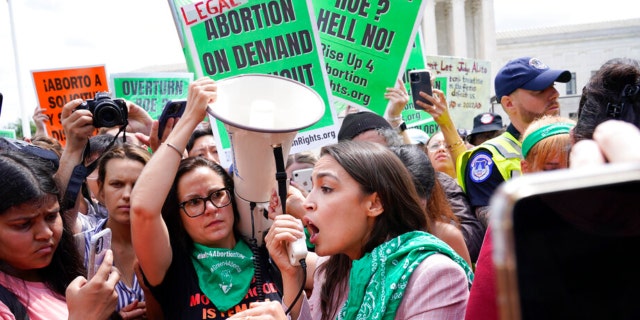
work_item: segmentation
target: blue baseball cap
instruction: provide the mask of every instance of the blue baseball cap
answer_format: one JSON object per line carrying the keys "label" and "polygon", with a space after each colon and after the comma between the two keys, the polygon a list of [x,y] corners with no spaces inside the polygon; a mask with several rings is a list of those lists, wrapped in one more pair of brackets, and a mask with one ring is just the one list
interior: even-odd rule
{"label": "blue baseball cap", "polygon": [[499,70],[496,76],[494,86],[495,86],[497,103],[500,103],[503,96],[508,95],[520,88],[534,91],[543,90],[549,87],[555,82],[561,82],[565,83],[571,81],[571,73],[567,70],[559,70],[551,69],[539,59],[530,57],[522,57],[517,59],[511,60]]}

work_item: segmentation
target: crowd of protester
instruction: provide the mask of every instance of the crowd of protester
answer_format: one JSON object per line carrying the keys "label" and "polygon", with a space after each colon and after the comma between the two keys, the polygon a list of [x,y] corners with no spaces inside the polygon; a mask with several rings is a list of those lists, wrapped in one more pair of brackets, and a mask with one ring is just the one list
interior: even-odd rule
{"label": "crowd of protester", "polygon": [[[496,98],[508,117],[508,126],[497,113],[479,112],[469,135],[463,138],[450,117],[444,92],[434,89],[433,95],[419,94],[431,103],[415,102],[433,117],[440,130],[431,136],[406,130],[401,113],[410,98],[401,79],[384,93],[389,102],[384,116],[352,107],[338,129],[338,142],[315,150],[290,155],[286,164],[288,180],[299,169],[313,169],[311,192],[291,182],[284,207],[277,196],[272,197],[268,215],[273,223],[262,242],[245,236],[238,228],[242,215],[236,201],[233,171],[221,165],[211,125],[204,121],[207,105],[217,98],[217,82],[205,77],[189,84],[186,109],[180,118],[167,123],[162,137],[158,137],[158,124],[140,107],[128,101],[128,124],[115,128],[95,128],[91,111],[77,108],[83,100],[72,100],[63,107],[61,119],[67,140],[64,146],[46,135],[46,116],[39,107],[34,110],[35,135],[29,142],[1,139],[0,153],[0,319],[148,319],[261,318],[289,319],[499,319],[493,247],[490,200],[500,186],[519,175],[615,162],[640,162],[640,62],[622,57],[606,61],[583,89],[577,120],[561,117],[555,82],[569,82],[570,71],[550,68],[537,58],[523,57],[511,60],[499,70],[495,79]],[[106,228],[112,231],[111,247],[94,277],[87,276],[91,236]],[[309,253],[300,266],[290,263],[287,244],[306,236]]]}

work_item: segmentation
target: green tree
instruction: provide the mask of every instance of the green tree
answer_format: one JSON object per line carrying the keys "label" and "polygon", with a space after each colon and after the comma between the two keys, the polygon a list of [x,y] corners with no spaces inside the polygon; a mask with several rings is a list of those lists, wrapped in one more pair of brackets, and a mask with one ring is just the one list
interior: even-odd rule
{"label": "green tree", "polygon": [[[6,129],[13,129],[16,131],[16,135],[17,139],[21,139],[21,141],[24,137],[22,129],[22,122],[20,118],[18,118],[15,122],[11,123],[8,124],[3,127]],[[30,132],[33,134],[36,130],[34,121],[30,121]]]}

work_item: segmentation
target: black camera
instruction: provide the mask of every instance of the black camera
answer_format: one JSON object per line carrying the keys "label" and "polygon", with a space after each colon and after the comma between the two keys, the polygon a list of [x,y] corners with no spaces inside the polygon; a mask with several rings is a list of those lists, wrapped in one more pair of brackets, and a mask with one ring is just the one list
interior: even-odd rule
{"label": "black camera", "polygon": [[95,128],[104,127],[110,127],[126,125],[128,122],[128,111],[126,103],[123,99],[111,99],[109,92],[98,92],[93,100],[89,99],[82,103],[77,109],[88,109],[93,115],[93,124]]}

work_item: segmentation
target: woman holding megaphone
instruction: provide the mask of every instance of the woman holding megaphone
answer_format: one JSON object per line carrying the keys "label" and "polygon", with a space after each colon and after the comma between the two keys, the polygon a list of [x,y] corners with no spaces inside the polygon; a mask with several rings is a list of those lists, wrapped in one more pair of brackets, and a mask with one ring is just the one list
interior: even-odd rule
{"label": "woman holding megaphone", "polygon": [[[309,300],[313,319],[321,320],[338,319],[407,319],[411,318],[432,319],[463,319],[473,273],[463,258],[441,240],[426,232],[428,222],[410,175],[403,163],[391,150],[379,144],[368,142],[345,141],[322,148],[312,175],[313,188],[301,205],[303,220],[310,234],[310,240],[315,246],[315,253],[320,256],[316,262],[312,294]],[[265,239],[272,257],[283,253],[287,241],[291,241],[302,228],[296,224],[293,215],[278,215]],[[236,318],[253,317],[251,309],[238,314]],[[290,206],[288,212],[299,210],[301,206]]]}
{"label": "woman holding megaphone", "polygon": [[[184,149],[193,131],[206,115],[207,105],[217,99],[217,84],[208,77],[194,81],[189,85],[186,109],[163,144],[157,150],[141,174],[131,196],[131,224],[133,245],[146,283],[159,303],[166,319],[227,318],[240,311],[257,305],[264,313],[280,319],[286,318],[284,307],[290,308],[293,320],[301,313],[309,314],[306,299],[299,300],[294,306],[289,306],[299,289],[297,284],[302,273],[297,268],[279,269],[283,272],[277,275],[270,266],[267,252],[264,247],[256,250],[238,232],[239,213],[235,202],[233,180],[223,167],[213,161],[200,157],[182,159]],[[290,264],[287,259],[273,258],[277,267]],[[261,302],[258,295],[261,289],[266,299],[278,302]],[[254,265],[254,252],[258,254],[258,263]],[[257,274],[261,275],[262,283],[255,281]]]}

